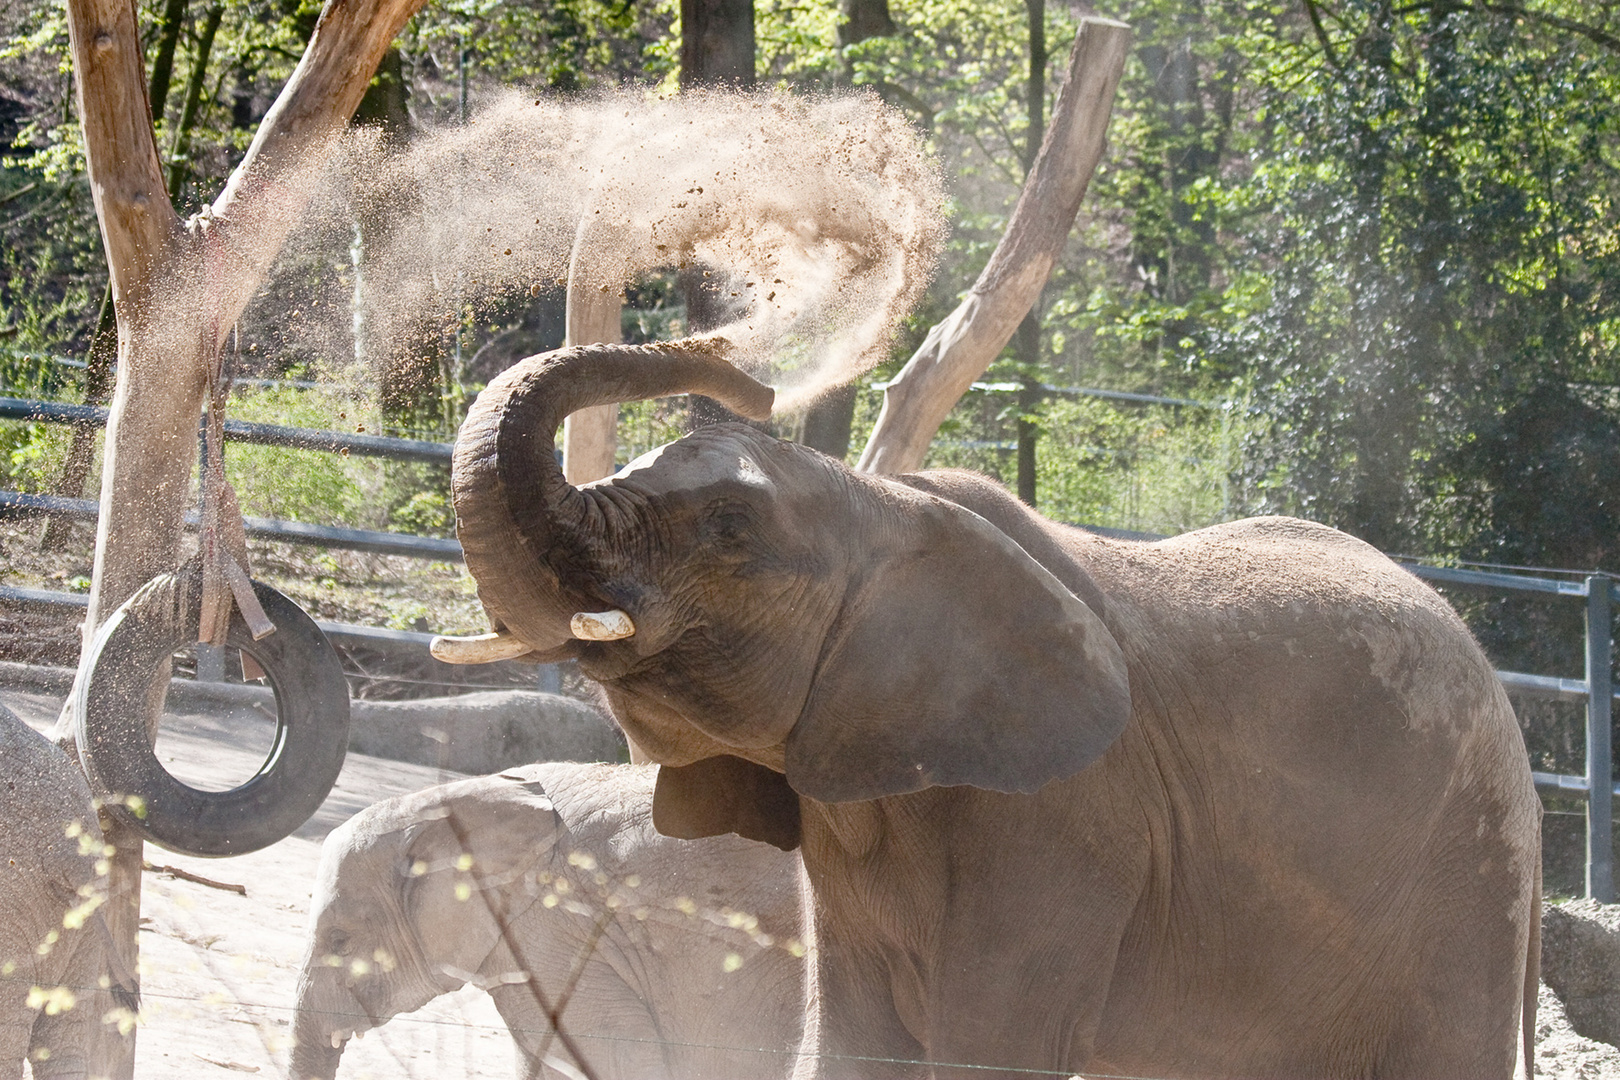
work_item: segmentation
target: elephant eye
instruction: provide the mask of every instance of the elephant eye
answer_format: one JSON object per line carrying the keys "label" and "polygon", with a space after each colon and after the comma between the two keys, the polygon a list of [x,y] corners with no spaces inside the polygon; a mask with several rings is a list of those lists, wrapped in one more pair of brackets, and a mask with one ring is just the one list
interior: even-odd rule
{"label": "elephant eye", "polygon": [[726,501],[710,507],[706,516],[705,529],[711,539],[721,543],[735,543],[748,535],[754,526],[754,511],[745,504]]}
{"label": "elephant eye", "polygon": [[351,935],[345,931],[335,929],[329,932],[328,939],[329,948],[333,953],[346,954],[350,951],[351,943]]}

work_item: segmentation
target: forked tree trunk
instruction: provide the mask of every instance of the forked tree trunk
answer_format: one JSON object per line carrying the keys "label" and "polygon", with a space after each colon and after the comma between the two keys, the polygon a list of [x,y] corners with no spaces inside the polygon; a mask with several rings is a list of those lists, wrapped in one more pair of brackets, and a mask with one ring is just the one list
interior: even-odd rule
{"label": "forked tree trunk", "polygon": [[[145,581],[179,562],[181,530],[209,367],[230,328],[263,279],[309,195],[310,156],[336,135],[351,116],[382,54],[423,0],[331,0],[323,10],[305,55],[263,123],[243,161],[206,214],[186,223],[177,218],[166,190],[153,131],[134,5],[127,0],[68,0],[69,32],[88,173],[105,247],[118,324],[118,371],[108,425],[91,599],[85,629],[87,643],[98,624]],[[142,846],[139,838],[115,824],[106,833],[117,854],[112,858],[106,920],[126,967],[135,972]],[[110,1002],[90,1002],[98,1022],[90,1073],[120,1080],[133,1074],[134,1033],[99,1023]],[[160,290],[185,280],[206,280],[206,291],[175,305]]]}
{"label": "forked tree trunk", "polygon": [[[112,384],[112,374],[117,355],[117,325],[110,280],[101,299],[96,327],[87,350],[82,401],[89,406],[105,403]],[[173,70],[173,62],[185,15],[185,0],[167,0],[159,27],[157,53],[153,63],[149,102],[154,123],[163,117]],[[82,496],[92,462],[98,426],[85,423],[72,425],[70,446],[52,489],[53,494],[74,498]],[[71,529],[71,519],[48,516],[41,534],[41,547],[49,551],[65,544]]]}
{"label": "forked tree trunk", "polygon": [[945,320],[935,325],[897,378],[888,386],[881,415],[857,467],[863,471],[890,474],[920,469],[935,432],[952,407],[1001,351],[1042,290],[1071,230],[1081,200],[1103,153],[1108,119],[1131,37],[1129,26],[1109,19],[1083,19],[1043,144],[1004,235],[966,298]]}

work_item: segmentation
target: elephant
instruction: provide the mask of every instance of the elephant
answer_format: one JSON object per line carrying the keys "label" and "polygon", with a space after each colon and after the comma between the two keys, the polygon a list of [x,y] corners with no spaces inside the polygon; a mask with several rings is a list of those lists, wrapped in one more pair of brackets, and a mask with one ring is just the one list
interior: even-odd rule
{"label": "elephant", "polygon": [[[104,841],[87,781],[63,751],[0,705],[0,913],[0,1062],[0,1077],[21,1077],[26,1058],[36,1078],[84,1078],[97,988],[108,977],[110,940],[97,908],[106,894]],[[126,974],[118,982],[118,1004],[129,1005],[133,983]]]}
{"label": "elephant", "polygon": [[1159,541],[1116,540],[1044,519],[988,478],[956,470],[873,476],[740,422],[708,426],[642,456],[608,479],[571,487],[553,457],[556,426],[576,408],[688,392],[713,397],[748,419],[769,416],[774,392],[728,362],[736,347],[715,335],[650,345],[572,347],[521,361],[481,392],[457,436],[451,478],[460,538],[492,632],[435,644],[442,660],[573,660],[599,684],[630,742],[658,765],[652,820],[668,836],[734,833],[801,851],[812,949],[797,1080],[982,1080],[1102,1074],[1156,1077],[1508,1077],[1533,1030],[1540,894],[1539,803],[1516,718],[1486,656],[1443,598],[1367,544],[1325,526],[1279,516],[1230,522]]}
{"label": "elephant", "polygon": [[797,858],[766,845],[729,836],[689,842],[658,836],[650,822],[654,771],[652,766],[548,763],[450,783],[375,804],[333,831],[322,844],[293,1024],[292,1076],[333,1080],[346,1040],[470,982],[488,990],[517,1044],[520,1076],[556,1079],[580,1074],[546,1016],[553,1006],[596,1080],[749,1080],[789,1074],[801,1031],[803,948],[796,937],[800,913]]}

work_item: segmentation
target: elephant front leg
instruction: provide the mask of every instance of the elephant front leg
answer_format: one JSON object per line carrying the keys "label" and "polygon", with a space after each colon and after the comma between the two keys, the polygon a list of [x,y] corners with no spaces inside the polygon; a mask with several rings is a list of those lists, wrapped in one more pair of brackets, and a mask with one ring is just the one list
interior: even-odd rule
{"label": "elephant front leg", "polygon": [[[1136,904],[1136,892],[1096,877],[1076,880],[1072,875],[1063,885],[1090,901],[1078,910],[1061,911],[1034,889],[1016,895],[1004,889],[961,889],[939,931],[935,966],[924,997],[926,1017],[923,1033],[934,1080],[1037,1080],[1041,1077],[1067,1078],[1094,1068],[1101,1072],[1137,1072],[1141,1070],[1103,1067],[1098,1057],[1116,1049],[1102,1023],[1124,981],[1128,989],[1137,979],[1120,968],[1121,943]],[[1006,879],[986,874],[974,880],[995,881]]]}
{"label": "elephant front leg", "polygon": [[804,1033],[792,1080],[926,1080],[929,1074],[921,1044],[906,1027],[895,1008],[888,967],[877,954],[859,950],[822,933],[806,973],[806,1013]]}

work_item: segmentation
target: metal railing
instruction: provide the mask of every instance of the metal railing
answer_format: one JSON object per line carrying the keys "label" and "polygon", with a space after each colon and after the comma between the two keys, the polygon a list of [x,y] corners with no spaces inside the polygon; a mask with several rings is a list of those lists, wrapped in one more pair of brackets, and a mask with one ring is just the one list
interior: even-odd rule
{"label": "metal railing", "polygon": [[[1480,589],[1534,593],[1584,601],[1585,673],[1581,680],[1501,670],[1495,673],[1506,688],[1531,698],[1585,702],[1586,758],[1584,775],[1532,772],[1537,791],[1550,796],[1582,799],[1586,808],[1586,895],[1607,902],[1614,901],[1613,802],[1620,789],[1615,783],[1612,759],[1612,720],[1614,712],[1612,614],[1617,591],[1612,577],[1595,573],[1578,582],[1533,576],[1401,562],[1402,567],[1418,577],[1437,584]],[[444,561],[462,561],[461,547],[455,540],[309,524],[275,519],[245,518],[248,535],[266,539]],[[227,440],[448,464],[451,445],[396,438],[226,421]],[[94,521],[99,509],[95,501],[0,491],[0,517],[59,515]],[[106,409],[0,397],[0,418],[58,423],[105,424]],[[50,603],[50,590],[0,589],[0,599],[36,605]],[[1156,535],[1090,526],[1091,531],[1120,538],[1159,539]],[[414,643],[424,636],[392,631],[370,631]],[[82,596],[56,592],[62,604],[83,604]],[[358,637],[366,628],[343,626],[338,634]],[[187,526],[195,526],[196,514],[187,514]]]}
{"label": "metal railing", "polygon": [[[226,441],[448,465],[454,448],[451,444],[374,435],[299,428],[226,419],[224,426]],[[285,542],[452,562],[461,560],[461,548],[454,540],[268,518],[244,517],[248,536]],[[107,408],[0,396],[0,419],[61,424],[105,426],[109,412]],[[94,500],[0,490],[0,519],[30,516],[51,516],[94,522],[100,511]],[[198,516],[193,512],[186,514],[186,527],[195,527]]]}
{"label": "metal railing", "polygon": [[1505,687],[1529,697],[1584,702],[1586,758],[1584,776],[1532,771],[1536,787],[1542,794],[1584,800],[1586,807],[1586,896],[1606,902],[1615,901],[1613,841],[1613,800],[1620,790],[1615,786],[1612,751],[1612,723],[1615,698],[1612,679],[1613,649],[1612,618],[1616,589],[1614,579],[1604,574],[1592,574],[1579,582],[1406,563],[1404,568],[1419,577],[1435,583],[1491,590],[1532,592],[1584,601],[1585,675],[1579,680],[1499,670],[1496,674]]}
{"label": "metal railing", "polygon": [[[450,444],[366,434],[307,429],[226,419],[223,426],[227,441],[407,460],[449,465],[454,447]],[[0,397],[0,419],[96,426],[105,426],[109,417],[105,407]]]}

